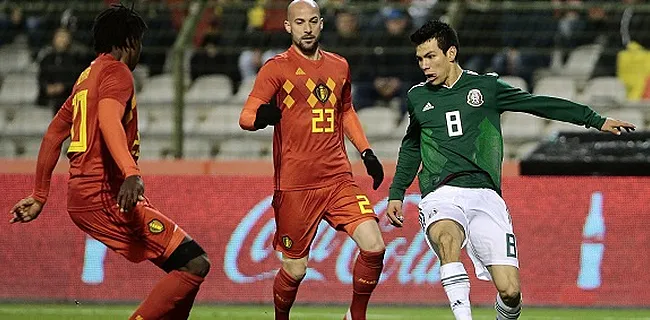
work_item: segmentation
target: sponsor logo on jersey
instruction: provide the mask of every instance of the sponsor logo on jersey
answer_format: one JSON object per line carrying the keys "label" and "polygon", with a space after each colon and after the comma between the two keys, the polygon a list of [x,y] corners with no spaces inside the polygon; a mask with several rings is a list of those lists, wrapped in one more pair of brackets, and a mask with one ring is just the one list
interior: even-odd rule
{"label": "sponsor logo on jersey", "polygon": [[422,111],[425,112],[429,110],[431,110],[435,108],[430,102],[427,102],[425,106],[423,107]]}
{"label": "sponsor logo on jersey", "polygon": [[320,84],[314,89],[313,93],[316,97],[321,103],[324,103],[329,99],[331,92],[330,88],[329,88],[323,84]]}
{"label": "sponsor logo on jersey", "polygon": [[468,93],[467,98],[467,102],[470,106],[475,107],[480,107],[484,102],[484,100],[481,91],[478,89],[471,89]]}
{"label": "sponsor logo on jersey", "polygon": [[154,234],[157,234],[163,232],[165,229],[164,224],[160,221],[156,219],[152,219],[148,224],[149,231]]}
{"label": "sponsor logo on jersey", "polygon": [[292,247],[293,243],[293,242],[287,235],[283,236],[281,240],[283,245],[286,249],[290,249]]}

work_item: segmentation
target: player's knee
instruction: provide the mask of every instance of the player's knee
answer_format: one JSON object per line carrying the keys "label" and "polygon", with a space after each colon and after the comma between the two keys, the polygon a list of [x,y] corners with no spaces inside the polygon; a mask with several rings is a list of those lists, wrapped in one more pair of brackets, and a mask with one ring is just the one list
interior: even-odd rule
{"label": "player's knee", "polygon": [[211,267],[211,263],[208,258],[206,254],[200,256],[193,259],[189,261],[185,267],[187,271],[195,275],[202,277],[206,277],[209,272]]}
{"label": "player's knee", "polygon": [[514,283],[510,283],[509,285],[503,288],[498,289],[500,297],[505,304],[512,307],[519,305],[521,298],[521,294],[520,289],[518,284]]}
{"label": "player's knee", "polygon": [[287,258],[283,259],[282,267],[287,273],[295,279],[299,280],[303,279],[306,273],[307,269],[307,263],[308,259],[306,257],[299,259],[289,259]]}
{"label": "player's knee", "polygon": [[364,250],[370,252],[381,252],[385,251],[385,245],[382,238],[380,236],[379,239],[375,239],[375,240],[370,242]]}

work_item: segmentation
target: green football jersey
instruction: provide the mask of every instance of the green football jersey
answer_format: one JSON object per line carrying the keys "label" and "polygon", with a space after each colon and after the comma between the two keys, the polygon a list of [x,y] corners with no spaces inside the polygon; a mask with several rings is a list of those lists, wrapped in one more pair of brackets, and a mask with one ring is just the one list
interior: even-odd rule
{"label": "green football jersey", "polygon": [[435,86],[427,82],[413,86],[409,91],[407,100],[409,116],[409,126],[401,144],[395,176],[390,189],[389,200],[402,200],[406,191],[418,173],[420,190],[423,197],[441,185],[448,185],[471,188],[490,188],[501,194],[501,172],[503,157],[503,141],[500,124],[500,115],[506,111],[524,112],[550,119],[568,122],[589,127],[601,128],[605,119],[587,106],[559,98],[544,96],[537,96],[513,87],[498,79],[496,74],[480,75],[470,71],[463,71],[458,80],[450,87],[442,85]]}

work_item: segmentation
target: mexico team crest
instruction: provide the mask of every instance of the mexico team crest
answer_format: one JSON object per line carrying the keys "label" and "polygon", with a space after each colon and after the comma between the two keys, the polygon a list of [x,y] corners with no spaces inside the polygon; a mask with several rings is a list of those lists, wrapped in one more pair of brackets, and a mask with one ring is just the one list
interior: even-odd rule
{"label": "mexico team crest", "polygon": [[467,98],[467,102],[470,106],[475,107],[479,107],[484,103],[484,99],[480,90],[478,89],[471,89],[468,93]]}
{"label": "mexico team crest", "polygon": [[154,234],[157,234],[163,232],[165,229],[164,224],[160,221],[156,219],[152,219],[148,224],[149,231]]}
{"label": "mexico team crest", "polygon": [[314,92],[313,93],[316,97],[321,103],[325,103],[329,98],[331,93],[331,90],[326,86],[322,84],[320,84],[314,88]]}
{"label": "mexico team crest", "polygon": [[293,242],[287,235],[283,236],[281,240],[283,245],[286,249],[290,249],[292,247],[293,243]]}

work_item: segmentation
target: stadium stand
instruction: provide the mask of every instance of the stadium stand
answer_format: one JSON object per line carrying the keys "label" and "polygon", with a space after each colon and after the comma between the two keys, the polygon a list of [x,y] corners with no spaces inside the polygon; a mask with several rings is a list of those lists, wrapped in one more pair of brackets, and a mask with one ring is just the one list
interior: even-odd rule
{"label": "stadium stand", "polygon": [[[463,7],[448,1],[361,2],[353,7],[345,1],[342,7],[324,3],[325,30],[322,37],[335,37],[337,30],[346,26],[336,26],[337,14],[356,13],[356,48],[331,41],[333,51],[353,57],[351,65],[355,77],[372,76],[372,66],[363,58],[381,54],[369,45],[383,36],[384,22],[395,18],[395,8],[408,17],[408,31],[429,18],[447,19],[456,25],[461,36],[461,63],[477,68],[479,72],[495,71],[495,61],[504,50],[507,43],[517,43],[517,50],[523,54],[535,52],[551,58],[534,70],[532,80],[505,68],[499,77],[511,85],[536,94],[546,94],[584,102],[598,111],[645,126],[650,103],[628,100],[627,87],[616,74],[616,53],[625,48],[618,44],[638,40],[642,45],[650,32],[639,32],[634,21],[624,33],[619,30],[623,21],[620,16],[628,7],[624,5],[601,6],[601,2],[588,5],[583,1],[574,2],[570,8],[528,5],[524,2],[482,1],[466,1]],[[183,64],[185,84],[184,133],[185,158],[237,159],[242,158],[269,159],[271,128],[252,134],[242,131],[238,124],[239,112],[253,85],[255,77],[243,78],[240,83],[233,81],[232,70],[221,73],[213,68],[192,79],[190,72],[191,58],[208,40],[218,56],[236,57],[246,49],[251,59],[262,59],[263,53],[286,47],[287,39],[273,27],[277,21],[264,22],[264,18],[254,14],[260,8],[245,0],[227,5],[220,2],[210,4],[200,22],[191,47],[186,48]],[[42,134],[51,118],[51,111],[43,106],[36,106],[39,91],[37,55],[40,50],[49,44],[54,30],[62,26],[72,32],[74,45],[90,49],[88,28],[96,11],[112,1],[96,1],[61,3],[57,1],[48,7],[46,0],[21,3],[25,20],[12,29],[0,29],[0,157],[31,157],[37,152],[32,146]],[[141,65],[134,71],[142,136],[142,158],[153,159],[171,157],[171,137],[174,132],[174,79],[170,46],[177,34],[185,14],[183,1],[166,0],[140,4],[153,7],[140,8],[153,26],[164,26],[169,30],[150,33]],[[506,157],[518,159],[539,141],[562,130],[582,130],[577,126],[551,122],[528,115],[507,113],[502,118]],[[378,102],[376,106],[359,110],[359,116],[370,140],[381,155],[391,159],[395,157],[409,119],[400,120],[400,110]],[[413,47],[397,42],[393,47],[382,48],[383,52],[411,54]],[[573,29],[567,28],[569,12],[577,12],[580,23]],[[511,10],[523,10],[529,19],[510,18]],[[530,37],[555,41],[550,44],[535,44],[526,40]],[[416,61],[405,59],[393,63],[411,67]],[[604,10],[604,17],[592,13],[594,7]],[[643,10],[635,12],[635,19],[646,18]],[[522,28],[503,32],[504,28],[514,24]],[[354,159],[359,159],[348,143],[347,150]]]}

